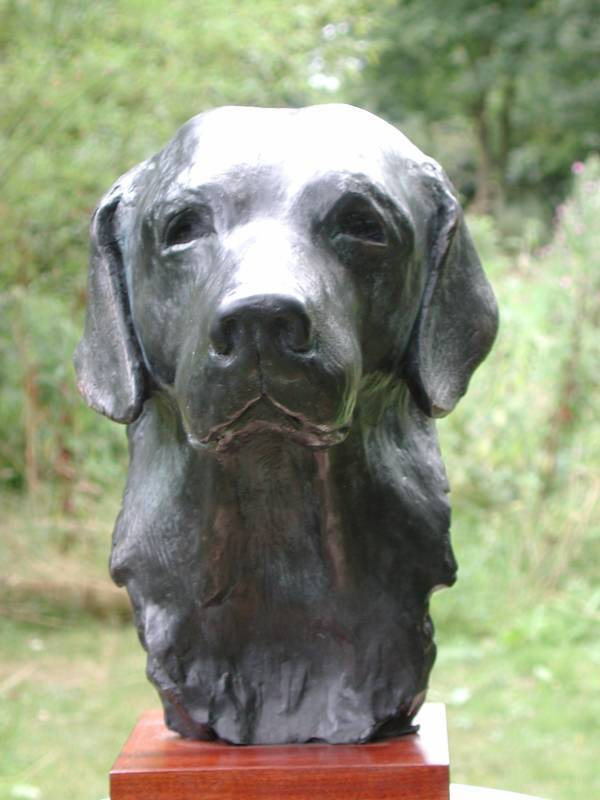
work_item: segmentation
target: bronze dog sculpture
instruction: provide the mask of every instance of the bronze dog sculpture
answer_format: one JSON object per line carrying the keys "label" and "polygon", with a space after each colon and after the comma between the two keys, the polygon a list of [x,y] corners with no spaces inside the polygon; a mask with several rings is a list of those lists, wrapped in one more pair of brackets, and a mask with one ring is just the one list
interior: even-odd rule
{"label": "bronze dog sculpture", "polygon": [[129,426],[130,470],[114,534],[110,574],[129,592],[141,641],[148,654],[148,674],[160,693],[168,725],[188,738],[218,737],[235,743],[354,742],[406,732],[424,697],[435,653],[428,601],[433,589],[454,583],[456,567],[449,539],[448,487],[432,418],[450,413],[493,343],[497,326],[496,306],[450,185],[439,166],[383,120],[351,106],[327,105],[295,110],[227,107],[190,119],[162,151],[125,174],[102,200],[93,218],[87,325],[75,357],[80,390],[90,407]]}

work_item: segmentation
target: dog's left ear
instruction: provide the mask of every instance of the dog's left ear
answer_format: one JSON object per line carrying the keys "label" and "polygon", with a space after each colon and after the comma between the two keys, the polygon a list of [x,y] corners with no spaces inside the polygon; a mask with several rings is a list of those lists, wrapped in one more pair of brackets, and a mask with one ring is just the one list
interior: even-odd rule
{"label": "dog's left ear", "polygon": [[485,275],[463,218],[462,210],[443,171],[436,165],[427,165],[425,180],[428,188],[436,199],[437,212],[433,216],[428,233],[428,274],[418,316],[410,340],[404,363],[404,376],[415,400],[422,411],[431,417],[442,417],[450,413],[466,391],[472,374],[491,349],[498,327],[498,309],[492,290]]}
{"label": "dog's left ear", "polygon": [[133,327],[126,283],[122,243],[136,203],[136,185],[143,173],[146,163],[142,163],[119,179],[103,198],[94,213],[91,224],[91,245],[85,330],[74,356],[79,391],[90,407],[117,422],[131,423],[139,416],[145,397],[145,374],[139,345]]}

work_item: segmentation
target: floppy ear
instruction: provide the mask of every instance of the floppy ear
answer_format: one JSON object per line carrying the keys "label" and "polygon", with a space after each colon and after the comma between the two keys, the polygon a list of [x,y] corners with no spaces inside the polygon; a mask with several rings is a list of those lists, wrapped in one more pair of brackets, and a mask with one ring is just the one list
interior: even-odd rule
{"label": "floppy ear", "polygon": [[78,389],[91,408],[118,422],[132,423],[139,415],[145,398],[145,376],[140,349],[133,328],[125,276],[121,242],[133,211],[135,198],[135,180],[145,165],[141,164],[120,178],[102,200],[93,215],[91,225],[91,246],[86,317],[84,333],[74,355]]}
{"label": "floppy ear", "polygon": [[484,273],[449,181],[437,166],[429,166],[426,184],[436,197],[437,212],[432,220],[429,233],[428,274],[419,313],[410,340],[404,366],[404,375],[415,401],[422,411],[431,417],[441,417],[451,412],[460,398],[465,394],[471,375],[488,353],[496,336],[498,321],[497,305],[491,288]]}

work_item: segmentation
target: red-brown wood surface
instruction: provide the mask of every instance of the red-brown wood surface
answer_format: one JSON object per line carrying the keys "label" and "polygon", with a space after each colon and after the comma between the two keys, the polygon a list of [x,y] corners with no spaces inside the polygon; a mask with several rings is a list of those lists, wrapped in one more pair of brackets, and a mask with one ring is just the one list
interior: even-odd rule
{"label": "red-brown wood surface", "polygon": [[425,704],[417,720],[421,727],[418,734],[362,745],[342,745],[310,744],[278,746],[237,746],[219,742],[192,742],[184,740],[165,729],[161,711],[149,711],[142,716],[110,772],[111,800],[256,800],[405,800],[449,800],[449,768],[445,712],[442,704]]}

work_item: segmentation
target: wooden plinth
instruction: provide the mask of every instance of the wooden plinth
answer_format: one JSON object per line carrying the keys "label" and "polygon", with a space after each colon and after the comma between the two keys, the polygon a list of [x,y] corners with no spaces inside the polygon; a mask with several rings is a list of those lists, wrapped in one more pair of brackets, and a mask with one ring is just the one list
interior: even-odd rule
{"label": "wooden plinth", "polygon": [[166,729],[160,711],[148,711],[141,717],[110,773],[111,800],[258,800],[402,800],[449,800],[449,765],[445,711],[443,704],[428,703],[418,715],[419,733],[386,741],[357,745],[306,744],[279,746],[237,746],[219,742],[192,742],[184,740]]}

